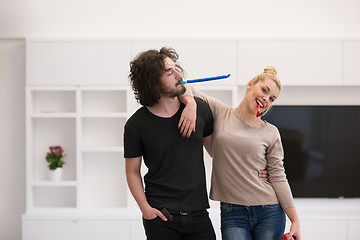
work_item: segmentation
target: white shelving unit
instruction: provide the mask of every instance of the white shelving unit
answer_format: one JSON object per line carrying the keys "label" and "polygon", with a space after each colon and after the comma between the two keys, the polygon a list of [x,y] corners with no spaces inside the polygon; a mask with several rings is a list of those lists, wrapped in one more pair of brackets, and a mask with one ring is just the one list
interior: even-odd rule
{"label": "white shelving unit", "polygon": [[[60,235],[59,239],[77,236],[96,239],[102,236],[102,229],[112,232],[111,240],[128,236],[124,239],[144,239],[144,232],[137,230],[141,227],[141,214],[127,187],[123,154],[123,128],[127,119],[138,106],[135,101],[130,86],[90,86],[30,86],[26,87],[27,105],[26,123],[27,129],[27,212],[23,217],[23,240],[31,239],[47,239],[44,231],[39,229],[52,228],[55,223],[60,225],[68,235]],[[48,167],[45,158],[46,153],[50,145],[61,145],[64,149],[66,154],[63,179],[58,182],[50,182],[47,175]],[[218,98],[231,105],[237,97],[237,86],[203,86],[199,89],[208,94]],[[209,188],[212,164],[208,156],[205,161]],[[88,225],[92,234],[81,235],[84,227]],[[89,227],[95,222],[98,223],[96,230]],[[218,208],[218,203],[212,201],[210,206]],[[121,235],[118,228],[122,229]]]}
{"label": "white shelving unit", "polygon": [[[122,208],[127,207],[127,193],[126,180],[124,175],[123,146],[123,127],[129,114],[128,97],[129,88],[123,87],[50,87],[27,87],[27,167],[27,210],[33,212],[46,207],[49,211],[64,208],[76,210],[87,208]],[[66,155],[62,181],[58,182],[50,182],[47,177],[48,167],[45,158],[48,147],[54,145],[61,145],[64,149]]]}

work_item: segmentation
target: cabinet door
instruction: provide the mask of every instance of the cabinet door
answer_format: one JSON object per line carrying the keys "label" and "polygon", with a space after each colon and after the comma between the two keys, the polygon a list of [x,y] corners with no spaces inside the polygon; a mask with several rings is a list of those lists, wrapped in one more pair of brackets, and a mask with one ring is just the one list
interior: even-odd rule
{"label": "cabinet door", "polygon": [[142,219],[138,219],[140,220],[132,220],[130,223],[130,228],[131,240],[145,240],[146,238],[145,231],[143,226]]}
{"label": "cabinet door", "polygon": [[335,220],[315,219],[313,220],[307,219],[305,220],[301,220],[301,227],[302,239],[322,239],[333,240],[346,239],[347,233],[347,224],[345,220]]}
{"label": "cabinet door", "polygon": [[76,239],[76,230],[74,222],[67,220],[23,220],[22,229],[22,240],[46,240],[50,239],[55,240],[65,240],[63,239],[71,240]]}
{"label": "cabinet door", "polygon": [[245,42],[239,41],[239,63],[238,67],[239,71],[239,84],[246,85],[253,77],[262,72],[266,66],[272,65],[276,67],[278,71],[278,76],[283,85],[304,86],[309,85],[313,86],[320,85],[322,86],[343,85],[343,76],[342,69],[343,65],[342,42],[321,42],[293,41]]}
{"label": "cabinet door", "polygon": [[349,230],[348,235],[348,240],[356,240],[360,239],[359,233],[360,225],[360,220],[352,220],[348,222],[349,226],[348,227]]}
{"label": "cabinet door", "polygon": [[97,240],[101,239],[112,240],[130,240],[130,221],[126,220],[68,220],[46,219],[37,220],[24,220],[22,227],[22,239],[25,240],[79,240],[83,239],[90,240]]}
{"label": "cabinet door", "polygon": [[216,86],[236,84],[237,80],[237,45],[236,41],[230,41],[192,40],[181,41],[177,40],[178,41],[134,41],[132,48],[132,57],[134,57],[140,52],[152,49],[158,50],[164,46],[174,48],[179,55],[178,63],[183,67],[186,73],[185,79],[189,80],[192,79],[216,76],[220,75],[231,74],[229,78],[208,82],[194,83],[197,86]]}
{"label": "cabinet door", "polygon": [[125,42],[105,41],[101,42],[93,41],[28,41],[26,45],[26,59],[27,65],[26,69],[27,81],[27,85],[111,85],[128,84],[127,78],[129,71],[130,49],[130,42]]}
{"label": "cabinet door", "polygon": [[130,240],[130,220],[81,220],[76,223],[77,225],[77,240],[81,239],[92,240],[106,239],[107,240]]}
{"label": "cabinet door", "polygon": [[360,76],[359,72],[360,66],[360,42],[345,42],[344,45],[344,84],[347,85],[355,85],[359,86],[360,84]]}

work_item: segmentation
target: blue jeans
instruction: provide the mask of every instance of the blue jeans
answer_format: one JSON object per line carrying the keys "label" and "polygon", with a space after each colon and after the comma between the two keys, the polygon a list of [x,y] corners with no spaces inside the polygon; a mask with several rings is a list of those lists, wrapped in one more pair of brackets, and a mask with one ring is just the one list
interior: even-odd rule
{"label": "blue jeans", "polygon": [[222,202],[221,205],[221,224],[222,240],[280,240],[284,233],[286,221],[286,217],[284,212],[280,205],[280,204],[252,206],[247,206],[231,204]]}

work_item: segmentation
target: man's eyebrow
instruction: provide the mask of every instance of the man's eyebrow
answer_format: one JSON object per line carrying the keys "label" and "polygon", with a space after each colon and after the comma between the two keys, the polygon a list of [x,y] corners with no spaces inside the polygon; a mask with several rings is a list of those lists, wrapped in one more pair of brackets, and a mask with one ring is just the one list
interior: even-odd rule
{"label": "man's eyebrow", "polygon": [[176,66],[170,66],[170,67],[166,69],[165,67],[165,70],[167,72],[173,70],[175,67]]}

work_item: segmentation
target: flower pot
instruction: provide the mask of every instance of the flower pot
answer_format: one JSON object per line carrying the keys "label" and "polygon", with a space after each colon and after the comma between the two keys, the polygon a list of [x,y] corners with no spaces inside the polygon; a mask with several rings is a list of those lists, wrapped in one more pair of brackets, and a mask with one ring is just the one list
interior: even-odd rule
{"label": "flower pot", "polygon": [[54,170],[49,170],[48,176],[49,174],[49,180],[54,181],[60,181],[62,177],[62,173],[63,169],[61,168],[57,168]]}

